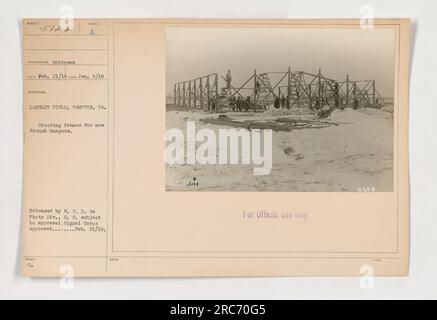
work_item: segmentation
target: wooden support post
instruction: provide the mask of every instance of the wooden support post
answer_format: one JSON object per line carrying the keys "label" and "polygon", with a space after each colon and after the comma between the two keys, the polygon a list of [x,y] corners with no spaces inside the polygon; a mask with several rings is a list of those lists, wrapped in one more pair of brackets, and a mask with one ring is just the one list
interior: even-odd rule
{"label": "wooden support post", "polygon": [[210,112],[211,109],[210,100],[210,88],[209,75],[207,78],[206,88],[207,92],[207,108]]}
{"label": "wooden support post", "polygon": [[183,90],[182,88],[183,92],[183,108],[185,108],[186,104],[186,84],[184,81],[183,86]]}
{"label": "wooden support post", "polygon": [[349,107],[350,107],[350,93],[349,80],[349,76],[347,73],[346,80],[346,106]]}
{"label": "wooden support post", "polygon": [[372,89],[373,93],[372,91],[373,102],[373,106],[375,106],[376,102],[376,93],[375,80],[373,80],[372,83]]}
{"label": "wooden support post", "polygon": [[322,81],[321,77],[322,77],[321,69],[319,69],[318,76],[318,94],[319,108],[321,108],[323,103],[323,99],[322,97],[323,93],[322,88]]}
{"label": "wooden support post", "polygon": [[193,98],[193,108],[195,109],[197,105],[197,83],[196,78],[193,82],[193,88],[194,86],[193,95],[194,95]]}
{"label": "wooden support post", "polygon": [[288,67],[288,75],[287,92],[287,106],[291,106],[291,100],[290,102],[291,95],[291,91],[290,93],[291,87],[291,69],[292,68]]}
{"label": "wooden support post", "polygon": [[191,82],[192,82],[190,79],[188,87],[188,108],[191,108],[191,99],[192,93]]}
{"label": "wooden support post", "polygon": [[356,81],[354,81],[352,82],[353,86],[353,98],[355,102],[356,97],[357,85]]}
{"label": "wooden support post", "polygon": [[[353,107],[354,109],[359,107],[359,98],[358,100],[356,96],[356,92],[357,86],[356,81],[354,81],[352,82],[353,92]],[[355,105],[356,101],[357,99],[357,105]]]}
{"label": "wooden support post", "polygon": [[218,110],[218,103],[219,91],[218,91],[219,89],[218,84],[219,86],[218,81],[218,73],[215,73],[215,96],[214,98],[215,110],[213,111],[217,112]]}
{"label": "wooden support post", "polygon": [[180,89],[181,91],[180,84],[179,82],[178,85],[178,107],[182,106],[181,105],[181,94]]}
{"label": "wooden support post", "polygon": [[297,100],[297,104],[299,108],[301,106],[300,101],[301,103],[300,98],[300,86],[302,77],[302,73],[299,73],[299,76],[297,80],[296,88]]}
{"label": "wooden support post", "polygon": [[218,94],[218,73],[215,73],[215,98],[217,103],[218,96],[219,92]]}
{"label": "wooden support post", "polygon": [[174,102],[173,100],[174,103],[173,106],[176,107],[176,84],[174,84],[174,93],[173,91],[174,98],[173,96],[174,100],[173,98]]}
{"label": "wooden support post", "polygon": [[253,92],[254,96],[253,101],[253,106],[254,112],[256,112],[257,96],[257,73],[255,68],[254,73],[254,85]]}
{"label": "wooden support post", "polygon": [[312,94],[312,86],[310,83],[308,86],[308,92],[309,102],[311,106]]}
{"label": "wooden support post", "polygon": [[200,95],[200,107],[203,111],[204,107],[203,102],[203,82],[201,77],[200,79],[200,89],[199,87],[200,91],[199,93]]}

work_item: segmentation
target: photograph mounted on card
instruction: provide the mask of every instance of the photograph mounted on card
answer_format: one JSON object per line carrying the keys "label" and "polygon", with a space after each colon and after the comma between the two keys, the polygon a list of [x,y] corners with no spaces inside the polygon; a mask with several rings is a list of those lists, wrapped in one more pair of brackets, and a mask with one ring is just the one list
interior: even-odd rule
{"label": "photograph mounted on card", "polygon": [[62,276],[68,268],[76,276],[116,277],[357,276],[370,272],[375,275],[407,275],[409,268],[408,122],[409,38],[410,21],[406,19],[375,19],[370,29],[358,20],[269,20],[75,19],[67,29],[56,19],[25,19],[23,23],[24,113],[24,188],[22,273],[26,276]]}

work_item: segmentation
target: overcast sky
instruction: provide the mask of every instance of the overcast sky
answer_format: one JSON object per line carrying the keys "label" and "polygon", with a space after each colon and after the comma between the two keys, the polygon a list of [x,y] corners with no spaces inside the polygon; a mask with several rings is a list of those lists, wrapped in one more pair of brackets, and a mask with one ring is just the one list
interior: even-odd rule
{"label": "overcast sky", "polygon": [[[252,75],[255,68],[258,73],[273,71],[286,71],[289,65],[293,71],[305,71],[311,73],[316,73],[320,67],[323,74],[327,77],[343,81],[348,73],[352,80],[367,80],[374,79],[378,90],[383,96],[392,97],[394,88],[395,38],[395,29],[386,29],[364,30],[359,29],[283,28],[233,28],[213,27],[209,28],[187,27],[173,27],[167,29],[167,61],[166,65],[167,93],[172,95],[173,83],[195,78],[205,74],[218,72],[223,77],[230,68],[233,79],[232,83],[234,87],[239,86]],[[220,87],[224,86],[224,82],[220,81]]]}

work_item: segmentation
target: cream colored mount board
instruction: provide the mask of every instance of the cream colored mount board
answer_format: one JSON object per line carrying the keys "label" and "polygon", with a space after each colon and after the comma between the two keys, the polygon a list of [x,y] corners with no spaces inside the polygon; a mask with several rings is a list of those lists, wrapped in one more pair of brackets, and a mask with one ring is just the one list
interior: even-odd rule
{"label": "cream colored mount board", "polygon": [[53,19],[25,19],[23,23],[24,143],[24,188],[22,274],[31,277],[83,276],[88,277],[358,276],[362,275],[405,276],[409,271],[408,113],[409,19],[376,19],[373,25],[360,25],[360,20],[216,20],[78,19],[70,22]]}

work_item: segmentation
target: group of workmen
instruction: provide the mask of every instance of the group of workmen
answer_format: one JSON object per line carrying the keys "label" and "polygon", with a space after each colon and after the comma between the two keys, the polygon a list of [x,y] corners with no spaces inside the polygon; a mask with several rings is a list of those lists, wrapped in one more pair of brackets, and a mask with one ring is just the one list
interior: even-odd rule
{"label": "group of workmen", "polygon": [[251,109],[253,110],[254,105],[251,102],[251,98],[252,97],[248,96],[245,98],[238,96],[237,98],[233,97],[231,97],[230,105],[232,106],[232,110],[235,111],[243,111],[247,112]]}
{"label": "group of workmen", "polygon": [[[238,96],[237,98],[233,97],[231,97],[229,103],[232,109],[232,111],[238,111],[242,112],[243,111],[248,112],[249,110],[253,110],[254,106],[255,105],[251,102],[251,98],[252,97],[248,96],[245,98]],[[290,105],[289,101],[284,96],[280,97],[275,97],[274,104],[274,108],[278,109],[281,108],[285,108],[289,109]]]}
{"label": "group of workmen", "polygon": [[[251,97],[247,95],[247,99],[239,96],[238,98],[232,97],[228,98],[229,100],[229,104],[231,107],[232,111],[240,111],[240,112],[244,111],[248,112],[249,110],[253,110],[254,105],[251,102]],[[217,101],[215,97],[211,97],[213,98],[209,101],[209,106],[211,111],[216,111],[217,105]]]}
{"label": "group of workmen", "polygon": [[290,109],[290,101],[288,99],[287,100],[283,94],[282,97],[276,96],[274,102],[274,107],[275,109],[284,108]]}

